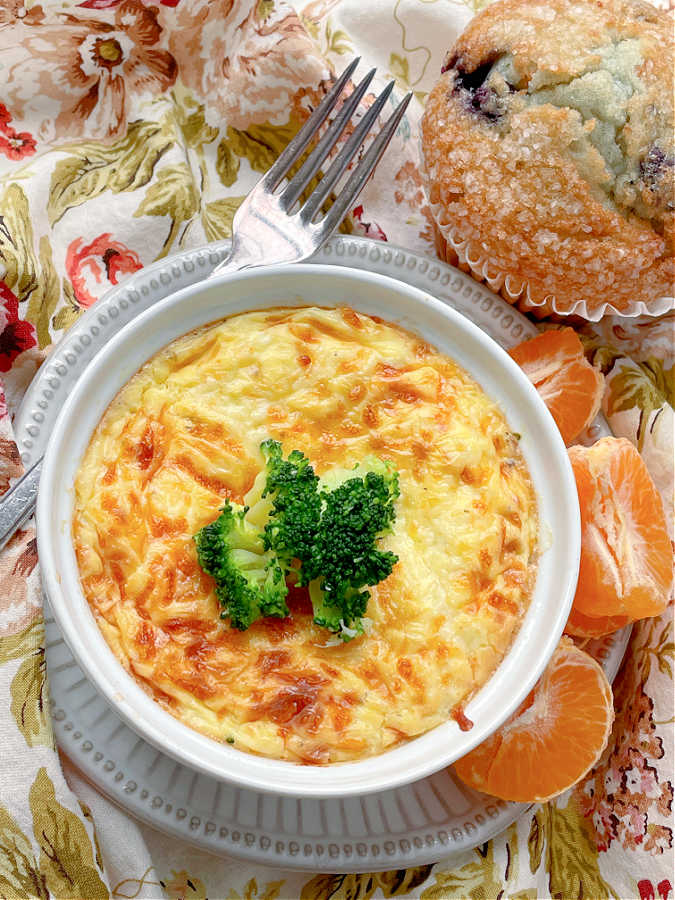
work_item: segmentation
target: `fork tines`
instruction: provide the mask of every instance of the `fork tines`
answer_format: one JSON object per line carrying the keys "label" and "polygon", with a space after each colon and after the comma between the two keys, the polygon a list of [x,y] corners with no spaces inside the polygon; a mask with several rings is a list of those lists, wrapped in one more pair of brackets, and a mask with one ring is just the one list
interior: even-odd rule
{"label": "fork tines", "polygon": [[[300,168],[280,193],[278,197],[279,207],[289,215],[307,186],[335,147],[351,120],[374,77],[376,70],[372,68],[354,89]],[[332,189],[346,171],[364,142],[391,95],[395,82],[391,81],[366,111],[316,187],[299,211],[299,219],[305,227],[309,227],[329,196]],[[338,194],[324,219],[312,227],[329,234],[342,220],[369,178],[395,132],[412,96],[409,92],[396,107]],[[357,57],[344,71],[329,92],[263,178],[264,189],[272,193],[292,169],[336,105],[347,83],[360,61]]]}

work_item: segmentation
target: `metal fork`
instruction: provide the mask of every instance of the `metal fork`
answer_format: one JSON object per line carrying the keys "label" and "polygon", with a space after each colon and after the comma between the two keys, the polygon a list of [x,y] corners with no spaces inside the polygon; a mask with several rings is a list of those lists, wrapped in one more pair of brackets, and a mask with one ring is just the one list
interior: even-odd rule
{"label": "metal fork", "polygon": [[337,144],[371,83],[376,71],[372,68],[356,87],[296,174],[278,191],[279,186],[300,158],[335,106],[360,60],[356,58],[344,71],[331,90],[242,203],[234,217],[231,255],[214,269],[209,278],[245,268],[269,264],[296,262],[307,258],[319,249],[341,223],[368,180],[396,131],[412,95],[408,93],[395,109],[353,171],[325,215],[315,221],[334,186],[349,167],[390,97],[395,82],[388,84],[361,119],[313,191],[297,211],[293,211],[305,189]]}
{"label": "metal fork", "polygon": [[[408,93],[398,105],[346,181],[327,213],[315,222],[334,186],[348,169],[390,96],[395,82],[389,83],[361,119],[313,191],[297,211],[293,212],[306,187],[316,175],[344,132],[377,71],[373,68],[356,87],[296,174],[278,191],[279,187],[329,116],[361,59],[357,58],[344,71],[331,90],[273,164],[248,195],[234,217],[231,255],[213,270],[209,278],[246,268],[270,264],[297,262],[311,256],[330,236],[347,214],[375,168],[396,130],[412,95]],[[0,499],[0,550],[33,513],[37,495],[42,458]]]}

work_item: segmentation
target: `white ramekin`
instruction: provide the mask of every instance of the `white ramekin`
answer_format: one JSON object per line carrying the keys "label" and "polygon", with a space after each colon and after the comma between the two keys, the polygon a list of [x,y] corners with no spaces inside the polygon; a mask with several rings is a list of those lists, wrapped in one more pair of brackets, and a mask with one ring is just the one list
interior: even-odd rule
{"label": "white ramekin", "polygon": [[[563,631],[576,587],[580,549],[580,517],[575,484],[568,456],[555,423],[531,383],[503,349],[466,318],[432,296],[396,280],[363,271],[320,265],[257,268],[190,286],[158,302],[123,328],[87,366],[61,411],[50,438],[44,460],[37,507],[38,547],[43,583],[55,617],[78,664],[99,691],[130,726],[151,743],[183,763],[209,775],[264,792],[309,797],[349,796],[382,790],[420,779],[455,761],[491,734],[520,704],[542,673]],[[541,554],[533,600],[512,646],[496,672],[468,704],[465,711],[475,726],[464,733],[452,720],[385,754],[360,761],[320,768],[254,756],[215,741],[182,724],[152,700],[119,663],[98,629],[81,589],[71,535],[74,479],[82,456],[98,421],[115,395],[144,362],[179,335],[233,313],[276,306],[346,306],[393,321],[413,331],[463,366],[502,408],[513,430],[522,435],[521,444],[538,497]]]}

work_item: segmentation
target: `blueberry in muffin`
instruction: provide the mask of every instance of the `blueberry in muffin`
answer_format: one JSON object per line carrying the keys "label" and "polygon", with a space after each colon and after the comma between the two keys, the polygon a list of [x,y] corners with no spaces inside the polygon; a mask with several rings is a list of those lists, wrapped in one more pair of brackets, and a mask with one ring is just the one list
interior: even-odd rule
{"label": "blueberry in muffin", "polygon": [[608,304],[621,312],[640,300],[648,305],[673,294],[674,273],[675,159],[673,124],[673,26],[669,15],[640,0],[500,0],[475,17],[446,57],[440,79],[429,96],[422,124],[422,145],[431,203],[438,222],[478,247],[501,272],[526,282],[529,301],[565,312],[581,301],[590,315]]}

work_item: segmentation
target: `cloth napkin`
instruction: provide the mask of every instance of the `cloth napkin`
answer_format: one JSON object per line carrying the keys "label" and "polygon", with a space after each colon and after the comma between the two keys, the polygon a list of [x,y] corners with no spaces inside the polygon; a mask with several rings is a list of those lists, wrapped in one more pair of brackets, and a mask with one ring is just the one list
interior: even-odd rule
{"label": "cloth napkin", "polygon": [[[235,208],[321,96],[329,78],[357,54],[384,78],[395,77],[400,93],[411,88],[416,96],[394,141],[347,223],[351,231],[433,254],[433,242],[417,166],[417,121],[447,49],[484,0],[323,0],[291,6],[279,0],[44,0],[0,0],[0,492],[22,471],[11,422],[26,387],[46,354],[78,316],[112,285],[166,254],[229,236]],[[602,764],[581,784],[554,802],[531,809],[502,835],[457,859],[400,872],[310,876],[214,857],[140,824],[104,798],[55,747],[50,719],[37,553],[31,524],[16,536],[0,557],[0,897],[292,898],[315,900],[403,896],[426,898],[671,898],[673,874],[673,638],[671,613],[637,625],[615,687],[617,718]],[[614,432],[636,443],[661,493],[671,521],[673,481],[673,314],[657,319],[609,319],[582,329],[589,356],[608,376],[603,409]]]}

